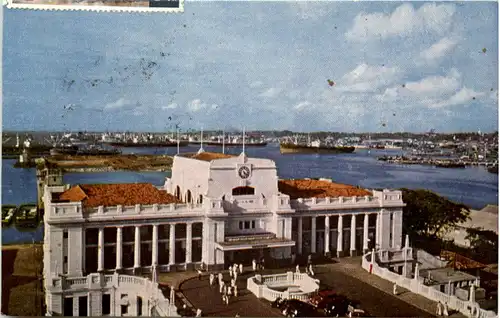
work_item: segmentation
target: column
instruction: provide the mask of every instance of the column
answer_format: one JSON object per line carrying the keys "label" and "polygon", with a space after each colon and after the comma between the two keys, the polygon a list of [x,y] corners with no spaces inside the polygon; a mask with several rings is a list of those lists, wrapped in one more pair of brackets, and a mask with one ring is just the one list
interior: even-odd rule
{"label": "column", "polygon": [[187,223],[186,226],[186,260],[186,264],[192,263],[192,223]]}
{"label": "column", "polygon": [[337,257],[341,257],[343,250],[343,215],[339,215],[338,220],[338,225],[337,244]]}
{"label": "column", "polygon": [[366,253],[368,250],[368,237],[369,219],[369,215],[371,215],[367,213],[364,215],[364,219],[363,236],[363,253]]}
{"label": "column", "polygon": [[136,226],[135,229],[135,236],[134,255],[134,268],[138,268],[141,267],[140,258],[140,226]]}
{"label": "column", "polygon": [[120,227],[117,227],[116,236],[117,234],[116,241],[116,270],[120,270],[122,267],[122,227],[118,226]]}
{"label": "column", "polygon": [[325,223],[324,245],[325,249],[324,251],[325,255],[329,255],[330,253],[330,221],[329,216],[325,216]]}
{"label": "column", "polygon": [[99,228],[98,237],[98,271],[103,271],[104,269],[104,228]]}
{"label": "column", "polygon": [[316,217],[314,216],[312,217],[311,218],[311,253],[316,253]]}
{"label": "column", "polygon": [[169,247],[169,264],[171,265],[175,264],[175,224],[170,224],[170,228]]}
{"label": "column", "polygon": [[380,212],[380,219],[379,223],[380,233],[379,238],[380,242],[379,242],[381,250],[382,249],[386,249],[390,248],[390,230],[391,232],[390,220],[391,212],[389,211],[384,210]]}
{"label": "column", "polygon": [[302,233],[303,231],[303,219],[302,217],[298,217],[298,237],[297,241],[298,249],[298,254],[301,255],[303,251]]}
{"label": "column", "polygon": [[379,249],[380,241],[380,222],[381,212],[377,212],[379,213],[376,213],[376,218],[375,235],[375,249]]}
{"label": "column", "polygon": [[152,241],[152,266],[154,266],[158,265],[158,224],[153,224]]}
{"label": "column", "polygon": [[351,223],[350,242],[350,250],[351,256],[355,256],[356,254],[356,216],[357,215],[353,214],[351,216]]}

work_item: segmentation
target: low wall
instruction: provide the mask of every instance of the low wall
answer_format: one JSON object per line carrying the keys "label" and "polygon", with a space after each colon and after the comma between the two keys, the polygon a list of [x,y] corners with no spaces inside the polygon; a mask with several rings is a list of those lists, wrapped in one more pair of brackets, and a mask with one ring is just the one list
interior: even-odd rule
{"label": "low wall", "polygon": [[[289,299],[295,299],[305,301],[309,299],[311,295],[315,293],[319,288],[319,280],[313,278],[304,273],[300,273],[286,272],[288,273],[273,275],[257,275],[247,279],[247,289],[259,298],[263,298],[269,301],[274,301],[278,298]],[[302,292],[294,292],[284,291],[282,292],[272,289],[281,286],[296,286],[300,288]]]}
{"label": "low wall", "polygon": [[[89,309],[88,316],[101,316],[101,305],[100,301],[103,294],[112,294],[111,316],[119,316],[119,307],[121,300],[119,296],[126,293],[131,299],[134,295],[143,298],[143,307],[142,311],[148,316],[153,308],[159,316],[166,317],[178,316],[177,309],[174,304],[170,304],[169,299],[165,298],[157,283],[153,283],[150,279],[134,276],[115,274],[110,275],[98,274],[90,274],[85,277],[72,277],[68,278],[63,276],[51,279],[48,286],[46,284],[47,306],[48,315],[52,315],[63,314],[63,301],[64,297],[76,297],[88,294],[94,296],[88,298],[90,311]],[[138,311],[133,304],[133,311]],[[73,309],[78,312],[78,307]]]}
{"label": "low wall", "polygon": [[452,295],[448,295],[437,290],[429,286],[424,285],[414,278],[408,278],[390,271],[387,269],[379,266],[376,261],[372,262],[372,252],[369,252],[362,257],[362,267],[366,270],[382,278],[405,288],[416,294],[423,296],[433,301],[447,303],[448,307],[470,317],[489,318],[497,317],[496,313],[492,311],[488,311],[480,308],[477,302],[464,301]]}

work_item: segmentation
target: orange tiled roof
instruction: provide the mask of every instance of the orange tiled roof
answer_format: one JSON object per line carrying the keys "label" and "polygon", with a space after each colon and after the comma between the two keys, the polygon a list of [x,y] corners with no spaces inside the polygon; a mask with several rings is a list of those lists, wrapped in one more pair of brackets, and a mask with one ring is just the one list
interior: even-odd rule
{"label": "orange tiled roof", "polygon": [[362,189],[349,185],[334,183],[328,181],[299,179],[301,180],[279,180],[278,185],[279,192],[289,195],[291,199],[304,198],[310,198],[314,197],[318,198],[331,197],[337,197],[344,196],[342,197],[361,196],[372,195],[372,193],[364,189]]}
{"label": "orange tiled roof", "polygon": [[141,183],[136,184],[105,184],[83,185],[76,185],[59,195],[56,201],[82,202],[85,207],[110,206],[120,205],[127,206],[131,206],[137,204],[143,204],[147,205],[154,204],[161,204],[180,203],[181,201],[165,191],[158,189],[151,184]]}
{"label": "orange tiled roof", "polygon": [[486,267],[486,265],[464,256],[451,251],[443,250],[442,250],[440,254],[440,256],[448,261],[446,267],[452,267],[460,270],[461,269],[473,269],[482,268]]}
{"label": "orange tiled roof", "polygon": [[194,155],[189,158],[200,160],[203,161],[210,161],[218,159],[224,159],[234,157],[236,156],[232,155],[219,153],[209,152],[203,152]]}

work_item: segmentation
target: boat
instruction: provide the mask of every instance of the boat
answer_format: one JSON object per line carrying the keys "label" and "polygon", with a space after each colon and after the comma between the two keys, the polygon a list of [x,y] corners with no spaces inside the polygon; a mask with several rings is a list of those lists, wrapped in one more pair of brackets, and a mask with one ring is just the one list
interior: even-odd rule
{"label": "boat", "polygon": [[2,205],[2,226],[10,226],[12,222],[16,215],[17,210],[17,206],[15,205]]}
{"label": "boat", "polygon": [[167,147],[177,147],[179,144],[179,147],[183,147],[188,146],[188,142],[186,141],[179,141],[179,143],[176,141],[164,141],[160,142],[154,141],[147,141],[143,142],[134,140],[129,140],[125,141],[119,141],[109,142],[108,144],[115,147],[138,147],[143,148],[150,147],[154,148]]}
{"label": "boat", "polygon": [[88,147],[82,148],[77,151],[77,155],[88,156],[96,156],[103,155],[101,156],[110,155],[117,155],[121,154],[121,150],[114,148],[106,148],[96,145],[89,145]]}
{"label": "boat", "polygon": [[335,146],[321,145],[319,141],[305,144],[294,142],[284,142],[280,143],[280,154],[295,154],[300,153],[306,154],[310,153],[317,154],[341,154],[352,153],[355,151],[355,147],[351,146]]}
{"label": "boat", "polygon": [[[242,147],[244,143],[240,142],[225,142],[225,143],[217,141],[203,141],[203,145],[210,146],[216,146],[223,147],[221,146],[230,147]],[[250,141],[251,142],[245,142],[245,147],[263,147],[267,146],[268,143],[265,141],[258,142],[254,142]],[[198,145],[200,145],[202,141],[189,141],[189,144]]]}
{"label": "boat", "polygon": [[24,227],[31,228],[38,227],[40,219],[39,217],[38,208],[36,204],[24,204],[19,207],[15,219],[15,223],[17,227]]}
{"label": "boat", "polygon": [[487,171],[491,173],[498,174],[498,165],[493,165],[489,167],[488,166]]}
{"label": "boat", "polygon": [[443,162],[439,163],[436,163],[435,166],[441,168],[464,168],[467,166],[463,163],[457,162]]}
{"label": "boat", "polygon": [[79,147],[75,145],[71,145],[67,146],[60,146],[54,147],[51,149],[50,150],[50,154],[51,156],[64,155],[76,155],[79,149]]}

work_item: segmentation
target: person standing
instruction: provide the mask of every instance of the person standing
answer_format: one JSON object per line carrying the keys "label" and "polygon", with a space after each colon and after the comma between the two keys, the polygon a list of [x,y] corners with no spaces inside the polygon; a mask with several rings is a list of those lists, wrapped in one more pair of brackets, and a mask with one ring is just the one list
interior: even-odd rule
{"label": "person standing", "polygon": [[436,314],[437,316],[441,316],[442,314],[442,310],[441,303],[440,300],[437,304],[436,310]]}
{"label": "person standing", "polygon": [[300,268],[298,264],[296,266],[296,273],[299,274],[300,274]]}
{"label": "person standing", "polygon": [[312,277],[313,275],[314,277],[314,270],[313,272],[312,262],[309,266],[309,271]]}
{"label": "person standing", "polygon": [[213,273],[210,273],[209,277],[210,287],[212,287],[214,283],[214,280],[215,278]]}
{"label": "person standing", "polygon": [[261,270],[264,270],[265,268],[265,261],[264,257],[262,257],[260,262],[261,264]]}
{"label": "person standing", "polygon": [[197,270],[198,274],[198,279],[201,280],[202,275],[202,271],[199,269]]}
{"label": "person standing", "polygon": [[202,316],[202,312],[201,309],[198,308],[196,313],[196,317],[201,317]]}
{"label": "person standing", "polygon": [[242,265],[240,262],[239,267],[240,274],[243,274],[243,263]]}
{"label": "person standing", "polygon": [[443,305],[443,316],[447,317],[449,316],[447,303],[445,302]]}
{"label": "person standing", "polygon": [[234,289],[234,296],[237,297],[238,293],[238,288],[235,284]]}
{"label": "person standing", "polygon": [[223,278],[223,274],[222,273],[218,273],[219,284],[221,281],[222,283]]}
{"label": "person standing", "polygon": [[237,270],[234,270],[234,275],[233,275],[235,280],[236,280],[238,275]]}
{"label": "person standing", "polygon": [[230,265],[228,269],[230,277],[233,277],[233,273],[232,268]]}
{"label": "person standing", "polygon": [[393,295],[397,295],[397,285],[395,282],[393,285]]}
{"label": "person standing", "polygon": [[256,261],[254,258],[252,261],[252,268],[255,273],[257,265],[256,262]]}
{"label": "person standing", "polygon": [[236,284],[236,280],[235,279],[231,279],[231,285],[233,288]]}

